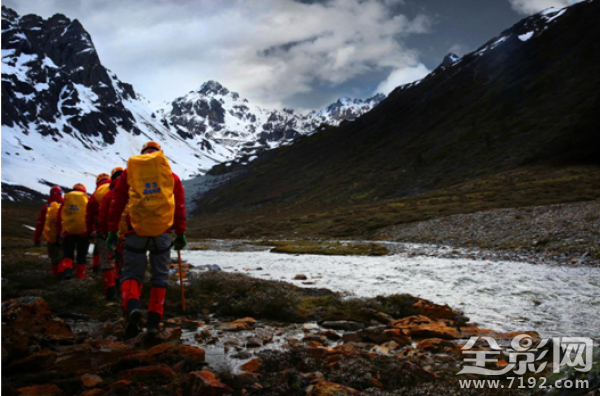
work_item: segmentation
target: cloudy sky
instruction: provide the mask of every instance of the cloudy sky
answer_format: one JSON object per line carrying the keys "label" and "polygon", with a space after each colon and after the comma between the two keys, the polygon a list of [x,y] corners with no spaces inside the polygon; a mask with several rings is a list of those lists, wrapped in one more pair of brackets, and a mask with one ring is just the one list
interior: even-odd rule
{"label": "cloudy sky", "polygon": [[79,20],[91,35],[103,64],[154,103],[169,101],[199,87],[205,81],[214,79],[257,104],[272,107],[285,106],[305,110],[323,107],[341,96],[366,98],[380,91],[386,94],[396,86],[421,78],[438,65],[449,51],[462,55],[473,50],[525,16],[551,6],[564,7],[575,0],[248,0],[6,0],[2,3],[21,14],[34,13],[46,18],[58,12]]}

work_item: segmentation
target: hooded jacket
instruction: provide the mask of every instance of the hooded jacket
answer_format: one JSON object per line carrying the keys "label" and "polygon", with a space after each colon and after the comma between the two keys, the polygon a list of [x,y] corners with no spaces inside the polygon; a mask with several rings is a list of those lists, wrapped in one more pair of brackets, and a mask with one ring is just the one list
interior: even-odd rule
{"label": "hooded jacket", "polygon": [[38,214],[36,226],[34,234],[34,243],[41,243],[41,237],[45,226],[46,218],[47,211],[51,203],[56,202],[63,205],[64,201],[62,195],[50,195],[46,203],[42,207],[39,214]]}

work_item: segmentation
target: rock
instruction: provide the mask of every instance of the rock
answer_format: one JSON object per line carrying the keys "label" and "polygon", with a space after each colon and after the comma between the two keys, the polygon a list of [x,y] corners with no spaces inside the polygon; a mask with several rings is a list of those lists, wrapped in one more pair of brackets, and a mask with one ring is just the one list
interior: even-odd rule
{"label": "rock", "polygon": [[259,371],[262,363],[262,359],[258,358],[254,358],[241,366],[240,369],[246,372],[254,372]]}
{"label": "rock", "polygon": [[247,359],[253,356],[250,352],[246,351],[241,351],[241,352],[231,355],[231,358],[239,359],[244,360],[242,359]]}
{"label": "rock", "polygon": [[459,314],[446,305],[440,305],[432,303],[426,300],[420,300],[413,304],[413,308],[418,312],[418,315],[426,316],[431,319],[453,319]]}
{"label": "rock", "polygon": [[388,351],[395,351],[403,347],[395,341],[393,340],[391,341],[390,341],[381,345],[382,347],[387,348]]}
{"label": "rock", "polygon": [[306,332],[313,330],[317,330],[320,328],[318,324],[314,323],[305,323],[302,325],[302,329],[305,333]]}
{"label": "rock", "polygon": [[309,396],[354,396],[361,395],[360,391],[338,384],[330,382],[324,381],[318,381],[314,386],[308,395]]}
{"label": "rock", "polygon": [[157,356],[163,354],[174,346],[170,344],[159,344],[141,353],[133,355],[132,358],[149,363],[154,361]]}
{"label": "rock", "polygon": [[309,334],[305,336],[302,341],[304,342],[308,342],[312,341],[317,342],[321,344],[325,344],[327,341],[327,337],[321,335],[313,334]]}
{"label": "rock", "polygon": [[127,380],[119,380],[109,385],[104,389],[108,390],[123,389],[132,387],[133,383],[133,381]]}
{"label": "rock", "polygon": [[301,378],[312,383],[316,383],[325,380],[325,377],[323,373],[319,372],[313,372],[309,373],[301,373],[299,374]]}
{"label": "rock", "polygon": [[204,329],[199,333],[198,333],[193,337],[197,340],[205,340],[211,338],[213,338],[213,336],[210,330],[208,329]]}
{"label": "rock", "polygon": [[369,308],[363,308],[362,310],[361,308],[361,313],[371,317],[381,323],[386,324],[394,320],[394,319],[391,315],[381,312],[373,310]]}
{"label": "rock", "polygon": [[342,338],[339,334],[333,331],[329,330],[324,330],[326,331],[321,331],[317,333],[319,336],[323,336],[330,340],[334,340],[334,341],[338,340]]}
{"label": "rock", "polygon": [[29,346],[38,345],[42,342],[71,343],[76,339],[74,335],[67,324],[60,319],[53,318],[47,303],[40,297],[24,297],[8,300],[2,303],[2,335],[3,357],[6,361],[24,357],[29,354]]}
{"label": "rock", "polygon": [[298,274],[292,279],[297,280],[306,280],[308,279],[306,275],[302,274]]}
{"label": "rock", "polygon": [[361,339],[368,340],[378,344],[384,343],[392,340],[396,342],[401,346],[409,345],[412,341],[409,336],[406,336],[401,330],[395,329],[386,329],[385,326],[377,326],[375,327],[371,327],[361,330],[357,334]]}
{"label": "rock", "polygon": [[60,388],[55,385],[49,384],[39,385],[35,386],[18,388],[17,391],[23,396],[59,396],[64,394]]}
{"label": "rock", "polygon": [[192,363],[201,363],[205,362],[205,351],[203,348],[192,346],[186,345],[182,345],[173,347],[167,351],[166,355],[172,357],[179,359],[184,359]]}
{"label": "rock", "polygon": [[457,339],[462,338],[461,333],[456,328],[452,327],[450,321],[438,320],[433,320],[425,316],[419,315],[411,316],[391,322],[390,325],[395,329],[408,331],[411,337],[420,338],[430,338],[453,339]]}
{"label": "rock", "polygon": [[93,388],[104,382],[103,381],[102,378],[97,375],[87,373],[87,374],[82,375],[80,378],[84,387],[89,388]]}
{"label": "rock", "polygon": [[249,348],[254,348],[263,346],[263,341],[261,338],[255,337],[250,337],[247,342],[246,346]]}
{"label": "rock", "polygon": [[233,338],[226,340],[224,343],[225,346],[236,347],[241,347],[243,346],[243,342],[240,340],[236,338]]}
{"label": "rock", "polygon": [[342,336],[342,340],[347,343],[350,342],[358,342],[362,340],[362,338],[355,332],[345,332]]}
{"label": "rock", "polygon": [[390,355],[390,351],[386,346],[382,345],[376,345],[368,352],[370,353],[384,356],[388,356]]}
{"label": "rock", "polygon": [[219,330],[236,332],[238,331],[251,330],[255,328],[256,324],[256,320],[247,316],[246,318],[238,319],[232,322],[220,323],[215,327]]}
{"label": "rock", "polygon": [[233,393],[232,389],[218,380],[213,373],[204,370],[190,373],[182,385],[182,396],[195,396],[199,395],[208,396],[218,396]]}
{"label": "rock", "polygon": [[456,361],[456,360],[453,356],[446,354],[436,354],[438,355],[434,355],[434,360],[437,361],[445,363],[451,363]]}
{"label": "rock", "polygon": [[42,371],[53,366],[56,360],[57,356],[56,354],[47,349],[41,351],[30,355],[24,358],[12,362],[8,367],[9,370],[13,372],[33,372]]}
{"label": "rock", "polygon": [[94,389],[87,390],[80,394],[80,396],[95,396],[102,395],[106,392],[102,389],[98,388],[94,388]]}
{"label": "rock", "polygon": [[322,327],[337,330],[341,330],[354,331],[363,329],[365,326],[361,323],[350,321],[326,321],[322,323]]}
{"label": "rock", "polygon": [[152,381],[170,382],[172,380],[176,377],[176,373],[172,370],[167,365],[163,364],[157,364],[159,365],[139,367],[131,370],[121,371],[119,374],[119,378],[123,379],[127,378],[127,379],[139,382]]}
{"label": "rock", "polygon": [[420,341],[417,345],[416,348],[420,350],[434,353],[438,353],[442,352],[446,348],[459,349],[457,345],[456,345],[450,341],[437,338],[429,338]]}

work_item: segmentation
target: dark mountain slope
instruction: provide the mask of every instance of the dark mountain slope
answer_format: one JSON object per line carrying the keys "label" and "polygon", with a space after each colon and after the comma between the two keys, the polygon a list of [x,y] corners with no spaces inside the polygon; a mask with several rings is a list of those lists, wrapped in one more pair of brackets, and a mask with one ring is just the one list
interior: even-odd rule
{"label": "dark mountain slope", "polygon": [[291,146],[276,150],[254,162],[243,176],[204,196],[198,205],[200,215],[239,212],[251,217],[250,209],[292,214],[331,210],[354,205],[368,205],[386,199],[396,199],[439,189],[526,166],[564,167],[579,164],[600,165],[600,121],[598,117],[600,84],[600,43],[595,39],[599,34],[600,1],[578,3],[560,12],[538,14],[525,19],[488,42],[478,50],[451,64],[442,65],[422,81],[398,88],[374,109],[354,122],[320,132]]}

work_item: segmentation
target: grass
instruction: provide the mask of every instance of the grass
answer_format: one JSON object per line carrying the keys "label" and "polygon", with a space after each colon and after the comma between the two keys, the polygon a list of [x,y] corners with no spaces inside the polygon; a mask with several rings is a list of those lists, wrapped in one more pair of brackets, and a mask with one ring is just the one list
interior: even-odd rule
{"label": "grass", "polygon": [[455,214],[468,213],[500,208],[523,207],[594,200],[600,198],[600,166],[576,166],[564,167],[532,166],[477,178],[473,180],[428,192],[392,199],[381,199],[370,203],[357,205],[333,206],[327,204],[325,196],[308,201],[301,201],[279,206],[259,206],[217,213],[211,213],[188,219],[189,234],[198,238],[350,238],[363,239],[372,238],[382,229],[393,225],[416,222]]}
{"label": "grass", "polygon": [[296,254],[331,255],[348,256],[346,255],[369,256],[380,256],[389,254],[388,249],[380,244],[372,243],[351,243],[332,241],[334,242],[292,240],[288,241],[278,241],[269,240],[256,242],[257,245],[266,246],[276,246],[270,250],[273,253]]}

